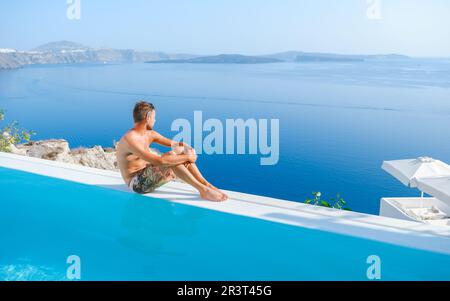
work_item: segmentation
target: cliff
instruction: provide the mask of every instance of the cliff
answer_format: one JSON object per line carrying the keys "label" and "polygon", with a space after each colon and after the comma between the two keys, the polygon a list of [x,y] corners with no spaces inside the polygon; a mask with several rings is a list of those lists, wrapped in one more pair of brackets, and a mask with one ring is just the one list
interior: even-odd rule
{"label": "cliff", "polygon": [[17,51],[13,50],[5,51],[0,51],[0,69],[13,69],[28,65],[43,64],[65,64],[88,63],[128,63],[152,61],[162,60],[183,59],[189,59],[195,57],[194,55],[184,54],[170,54],[162,52],[153,52],[139,51],[128,49],[123,49],[101,48],[96,49],[72,42],[64,41],[45,44],[30,51]]}
{"label": "cliff", "polygon": [[52,140],[35,141],[23,144],[16,145],[11,147],[11,152],[16,154],[50,160],[82,165],[90,167],[108,170],[117,170],[117,162],[114,148],[104,148],[100,146],[95,146],[91,148],[77,148],[71,150],[67,141],[63,139],[50,139]]}

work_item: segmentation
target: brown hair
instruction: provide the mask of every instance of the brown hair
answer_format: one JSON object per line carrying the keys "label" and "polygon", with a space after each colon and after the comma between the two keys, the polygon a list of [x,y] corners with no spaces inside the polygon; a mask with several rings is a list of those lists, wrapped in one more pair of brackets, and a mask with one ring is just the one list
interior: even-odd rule
{"label": "brown hair", "polygon": [[141,122],[146,119],[148,113],[155,110],[155,108],[153,104],[143,101],[139,101],[135,106],[133,112],[133,116],[135,124],[136,123]]}

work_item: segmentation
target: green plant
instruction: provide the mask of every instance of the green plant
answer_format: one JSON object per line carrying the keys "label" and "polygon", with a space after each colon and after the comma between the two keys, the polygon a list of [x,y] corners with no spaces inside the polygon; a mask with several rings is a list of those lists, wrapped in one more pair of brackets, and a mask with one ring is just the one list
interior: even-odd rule
{"label": "green plant", "polygon": [[346,208],[346,203],[344,199],[341,197],[339,193],[336,196],[336,198],[330,198],[330,201],[323,200],[321,197],[321,192],[312,192],[314,198],[307,198],[305,201],[306,204],[308,204],[330,208],[334,208],[334,209],[351,211],[351,209],[347,207]]}
{"label": "green plant", "polygon": [[[11,152],[11,146],[24,141],[26,142],[30,141],[32,135],[35,135],[35,132],[20,128],[17,121],[14,121],[0,129],[0,152]],[[0,122],[4,121],[5,117],[4,110],[0,109]]]}

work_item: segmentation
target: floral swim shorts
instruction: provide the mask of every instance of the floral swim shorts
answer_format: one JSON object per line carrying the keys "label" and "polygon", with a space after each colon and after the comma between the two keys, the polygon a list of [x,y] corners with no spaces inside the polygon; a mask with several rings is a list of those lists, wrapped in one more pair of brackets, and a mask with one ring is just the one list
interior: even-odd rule
{"label": "floral swim shorts", "polygon": [[175,179],[176,177],[173,171],[170,167],[160,166],[147,165],[145,168],[137,172],[135,176],[131,180],[129,186],[134,192],[141,194],[149,193],[152,192],[159,187]]}

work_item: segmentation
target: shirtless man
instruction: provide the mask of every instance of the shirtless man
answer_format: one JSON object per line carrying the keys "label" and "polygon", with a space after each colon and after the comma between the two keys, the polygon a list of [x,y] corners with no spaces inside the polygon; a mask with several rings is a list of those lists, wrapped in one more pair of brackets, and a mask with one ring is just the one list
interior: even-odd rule
{"label": "shirtless man", "polygon": [[[135,192],[142,194],[149,193],[177,177],[197,189],[202,199],[219,202],[227,200],[228,196],[205,180],[196,165],[197,156],[194,149],[186,144],[175,142],[161,135],[153,130],[156,113],[153,105],[144,101],[140,101],[135,106],[133,113],[135,125],[120,140],[116,147],[117,151],[116,153],[118,165],[122,176],[126,184]],[[150,151],[149,145],[154,142],[167,147],[172,147],[172,151],[159,155]]]}

